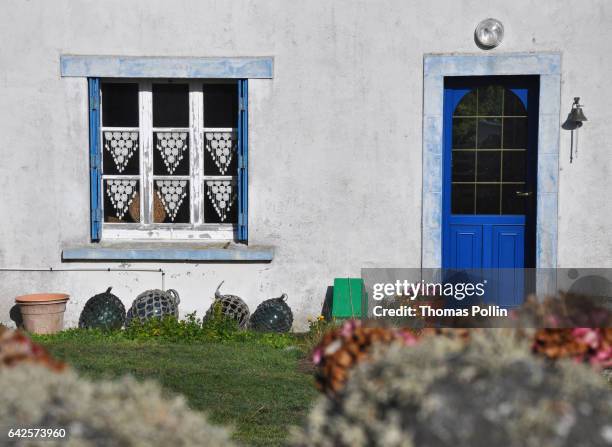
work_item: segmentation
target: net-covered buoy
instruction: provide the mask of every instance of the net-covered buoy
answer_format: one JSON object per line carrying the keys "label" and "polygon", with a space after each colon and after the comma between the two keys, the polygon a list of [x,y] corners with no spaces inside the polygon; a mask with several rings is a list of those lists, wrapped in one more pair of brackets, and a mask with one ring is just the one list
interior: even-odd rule
{"label": "net-covered buoy", "polygon": [[281,297],[269,299],[262,302],[256,309],[251,317],[249,325],[253,330],[269,332],[287,332],[291,329],[293,321],[293,315],[291,309],[286,302],[288,296],[284,293]]}
{"label": "net-covered buoy", "polygon": [[216,289],[214,301],[206,313],[204,320],[209,319],[213,314],[216,305],[221,305],[221,314],[225,317],[230,318],[236,321],[239,328],[245,328],[249,320],[250,311],[247,305],[240,297],[229,294],[220,294],[220,288],[224,281],[222,281]]}
{"label": "net-covered buoy", "polygon": [[92,328],[107,329],[120,329],[124,323],[126,315],[126,311],[124,306],[120,299],[115,295],[111,293],[112,287],[109,287],[105,292],[96,295],[90,298],[86,303],[79,319],[79,327],[88,329]]}
{"label": "net-covered buoy", "polygon": [[177,291],[173,289],[163,291],[159,289],[152,289],[144,292],[137,296],[127,313],[126,326],[134,319],[138,319],[143,323],[152,318],[162,318],[166,316],[173,316],[177,318],[179,315],[178,306],[180,299]]}

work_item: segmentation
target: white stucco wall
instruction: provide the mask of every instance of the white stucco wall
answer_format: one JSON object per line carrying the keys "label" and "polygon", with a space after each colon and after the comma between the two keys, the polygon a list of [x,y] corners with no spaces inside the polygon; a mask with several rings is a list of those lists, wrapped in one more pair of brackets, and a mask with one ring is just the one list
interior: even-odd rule
{"label": "white stucco wall", "polygon": [[[581,96],[589,120],[580,131],[578,160],[569,165],[569,132],[561,131],[560,157],[558,261],[560,266],[612,267],[612,149],[607,126],[612,120],[609,80],[612,72],[612,2],[584,1],[578,9],[573,1],[480,1],[431,0],[426,2],[386,1],[231,1],[196,0],[84,1],[4,0],[0,6],[0,267],[60,267],[62,248],[87,244],[89,237],[89,184],[87,88],[85,79],[59,77],[59,54],[96,54],[184,56],[274,56],[274,80],[250,80],[249,205],[250,243],[274,246],[276,256],[271,264],[214,264],[146,263],[138,267],[162,267],[168,272],[165,285],[181,292],[181,312],[205,311],[218,281],[227,280],[224,290],[244,297],[252,310],[263,299],[286,292],[300,328],[307,317],[318,314],[328,285],[338,276],[358,276],[362,267],[419,267],[421,257],[421,188],[423,75],[422,62],[425,53],[481,53],[472,40],[477,21],[490,16],[500,19],[506,27],[506,38],[495,53],[553,51],[562,53],[562,122],[574,96]],[[68,324],[74,324],[87,298],[111,285],[127,306],[138,293],[160,285],[159,275],[122,273],[0,273],[0,322],[6,322],[15,295],[37,291],[62,290],[73,295],[66,316]]]}

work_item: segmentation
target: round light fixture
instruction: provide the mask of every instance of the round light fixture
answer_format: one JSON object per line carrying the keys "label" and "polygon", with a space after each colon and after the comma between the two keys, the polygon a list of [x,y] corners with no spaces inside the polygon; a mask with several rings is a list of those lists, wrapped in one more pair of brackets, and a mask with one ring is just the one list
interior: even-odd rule
{"label": "round light fixture", "polygon": [[475,30],[474,35],[475,40],[478,46],[483,49],[491,49],[497,47],[502,42],[504,35],[504,28],[502,24],[499,20],[492,18],[487,18],[479,23]]}

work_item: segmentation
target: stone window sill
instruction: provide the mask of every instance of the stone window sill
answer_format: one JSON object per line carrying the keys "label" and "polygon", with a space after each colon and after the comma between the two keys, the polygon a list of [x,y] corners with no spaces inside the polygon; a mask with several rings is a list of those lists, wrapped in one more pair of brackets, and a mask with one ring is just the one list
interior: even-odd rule
{"label": "stone window sill", "polygon": [[177,243],[157,244],[153,247],[151,243],[145,244],[99,244],[64,248],[62,252],[62,262],[101,262],[105,261],[116,262],[178,262],[201,263],[213,262],[260,263],[270,263],[273,258],[273,248],[268,246],[246,246],[228,243],[220,244],[181,244]]}

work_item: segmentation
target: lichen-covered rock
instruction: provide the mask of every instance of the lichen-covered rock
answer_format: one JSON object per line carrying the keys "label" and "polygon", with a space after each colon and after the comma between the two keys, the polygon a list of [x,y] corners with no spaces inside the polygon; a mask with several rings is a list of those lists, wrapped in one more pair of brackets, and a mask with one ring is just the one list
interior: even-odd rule
{"label": "lichen-covered rock", "polygon": [[[0,422],[4,446],[34,446],[49,447],[62,445],[85,447],[120,446],[196,446],[223,447],[233,445],[226,429],[210,425],[202,414],[190,410],[183,397],[164,397],[160,387],[152,382],[139,382],[132,378],[127,377],[114,381],[93,382],[79,377],[72,369],[62,373],[55,373],[35,365],[22,365],[12,368],[0,369]],[[64,428],[68,435],[68,440],[28,439],[6,438],[8,428],[32,428],[43,427]]]}
{"label": "lichen-covered rock", "polygon": [[311,412],[305,428],[293,433],[293,446],[382,446],[387,447],[436,446],[471,447],[610,446],[612,442],[612,391],[599,374],[587,366],[564,360],[553,363],[532,355],[526,341],[519,341],[505,330],[485,330],[472,334],[468,343],[443,337],[424,337],[416,344],[410,347],[395,345],[374,353],[370,361],[360,364],[352,373],[345,387],[335,398],[321,397]]}

